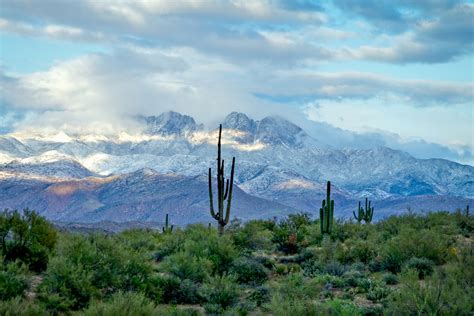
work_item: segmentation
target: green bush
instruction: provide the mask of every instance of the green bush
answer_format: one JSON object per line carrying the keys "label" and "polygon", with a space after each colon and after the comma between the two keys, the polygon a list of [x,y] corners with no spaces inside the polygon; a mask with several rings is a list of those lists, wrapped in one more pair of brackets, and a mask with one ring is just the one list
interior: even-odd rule
{"label": "green bush", "polygon": [[272,248],[272,244],[271,240],[272,236],[272,232],[265,227],[263,221],[257,220],[253,220],[247,222],[243,227],[241,226],[235,228],[230,226],[228,231],[231,235],[232,240],[235,246],[242,251],[248,253],[258,250],[268,249],[268,250]]}
{"label": "green bush", "polygon": [[406,264],[406,268],[409,269],[417,270],[419,279],[423,279],[427,276],[431,275],[433,272],[434,267],[434,263],[432,261],[425,258],[411,258]]}
{"label": "green bush", "polygon": [[399,291],[395,291],[390,295],[387,307],[387,315],[470,315],[474,309],[474,304],[472,286],[466,288],[464,282],[443,270],[435,271],[432,276],[427,277],[422,283],[418,278],[418,272],[413,270],[407,270],[402,273]]}
{"label": "green bush", "polygon": [[398,279],[397,275],[391,273],[387,273],[383,275],[383,279],[386,284],[389,285],[395,285],[399,283],[399,277]]}
{"label": "green bush", "polygon": [[255,304],[255,306],[259,307],[268,302],[270,298],[270,292],[268,287],[262,286],[260,286],[253,289],[247,298],[249,301]]}
{"label": "green bush", "polygon": [[330,300],[323,303],[318,306],[318,311],[315,315],[332,315],[349,316],[366,315],[356,305],[339,299],[333,299],[335,300]]}
{"label": "green bush", "polygon": [[368,290],[367,295],[367,299],[374,302],[378,302],[384,300],[390,294],[391,290],[382,283],[380,282],[372,282]]}
{"label": "green bush", "polygon": [[19,260],[28,265],[31,271],[40,272],[45,270],[47,266],[49,254],[55,246],[57,239],[57,232],[52,225],[34,211],[28,209],[24,209],[22,214],[16,210],[12,211],[6,210],[0,213],[0,239],[1,241],[0,250],[5,262],[10,262]]}
{"label": "green bush", "polygon": [[64,235],[57,246],[57,257],[54,257],[47,269],[43,282],[40,286],[40,299],[47,305],[49,309],[63,311],[80,309],[87,305],[92,297],[106,297],[118,291],[142,291],[153,298],[159,295],[159,290],[154,287],[152,273],[153,269],[145,254],[133,249],[122,243],[117,243],[116,237],[91,234],[87,237],[78,235]]}
{"label": "green bush", "polygon": [[271,315],[280,316],[295,315],[317,315],[318,311],[317,306],[313,300],[306,299],[302,298],[298,298],[288,299],[284,295],[280,294],[272,295],[271,301],[267,304],[265,304],[263,309]]}
{"label": "green bush", "polygon": [[352,287],[357,287],[361,279],[365,278],[366,276],[365,274],[359,271],[355,271],[351,270],[352,271],[345,272],[343,276],[343,280],[344,279],[346,284]]}
{"label": "green bush", "polygon": [[211,262],[211,274],[217,273],[220,274],[227,272],[233,261],[240,255],[232,242],[231,238],[227,235],[222,236],[218,236],[217,233],[210,233],[209,230],[201,225],[192,225],[186,232],[186,240],[183,245],[183,252],[189,256],[198,258],[198,260],[203,260]]}
{"label": "green bush", "polygon": [[168,304],[195,304],[200,303],[203,299],[199,293],[200,285],[188,279],[182,280],[175,276],[171,275],[162,275],[158,277],[157,283],[161,293],[160,297],[161,302]]}
{"label": "green bush", "polygon": [[201,292],[202,298],[203,296],[206,301],[205,307],[207,312],[213,314],[217,313],[221,313],[230,307],[234,306],[237,303],[238,289],[235,282],[237,282],[233,276],[224,275],[210,278],[208,282],[204,283]]}
{"label": "green bush", "polygon": [[322,263],[318,261],[312,260],[310,260],[303,263],[302,262],[302,267],[304,276],[309,277],[314,277],[325,272],[325,265]]}
{"label": "green bush", "polygon": [[386,270],[396,273],[400,272],[403,265],[412,257],[427,258],[437,264],[441,264],[445,263],[448,256],[448,248],[451,241],[444,236],[443,236],[442,232],[433,230],[424,230],[404,229],[395,237],[391,239],[385,244],[382,256],[382,267]]}
{"label": "green bush", "polygon": [[196,282],[203,282],[210,275],[212,268],[212,262],[207,259],[197,257],[183,251],[183,252],[176,253],[169,256],[162,262],[160,266],[160,270],[171,274],[177,277],[182,280],[187,279]]}
{"label": "green bush", "polygon": [[0,300],[0,315],[9,316],[42,316],[51,315],[42,306],[33,302],[29,300],[24,299],[20,297],[16,297],[9,300]]}
{"label": "green bush", "polygon": [[326,264],[325,268],[325,272],[328,274],[336,276],[342,276],[347,270],[346,266],[336,261],[334,261]]}
{"label": "green bush", "polygon": [[254,260],[246,257],[242,257],[233,262],[230,272],[235,275],[238,282],[241,283],[255,285],[260,285],[265,282],[268,278],[269,271],[261,264]]}
{"label": "green bush", "polygon": [[350,239],[345,241],[345,246],[347,247],[344,251],[340,251],[336,255],[337,259],[344,263],[351,263],[358,262],[367,263],[373,259],[376,254],[375,243],[371,241],[363,240],[354,240]]}
{"label": "green bush", "polygon": [[98,290],[93,285],[93,275],[92,271],[87,271],[82,267],[71,264],[66,257],[54,257],[50,263],[46,272],[44,279],[39,288],[39,298],[46,306],[50,310],[57,312],[72,310],[76,310],[86,307],[92,297],[99,294]]}
{"label": "green bush", "polygon": [[284,252],[286,254],[293,254],[297,253],[302,249],[308,245],[308,241],[306,239],[306,235],[307,233],[306,228],[310,222],[309,214],[300,214],[290,215],[286,218],[280,221],[280,223],[273,229],[273,233],[272,242],[277,245],[277,250]]}
{"label": "green bush", "polygon": [[7,264],[2,264],[2,269],[0,272],[0,300],[8,300],[19,296],[23,296],[25,292],[28,287],[27,276],[27,272],[24,266],[16,262],[12,262]]}
{"label": "green bush", "polygon": [[92,301],[91,304],[80,314],[87,316],[133,316],[137,315],[144,316],[151,315],[158,315],[155,305],[141,293],[135,293],[127,292],[129,293],[117,292],[111,296],[107,301]]}

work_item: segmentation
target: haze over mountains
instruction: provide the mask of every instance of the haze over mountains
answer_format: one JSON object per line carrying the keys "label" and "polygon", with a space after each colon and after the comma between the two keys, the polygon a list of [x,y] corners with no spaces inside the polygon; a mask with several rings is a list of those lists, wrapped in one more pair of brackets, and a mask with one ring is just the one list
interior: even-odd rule
{"label": "haze over mountains", "polygon": [[[138,134],[121,133],[113,136],[95,135],[68,135],[61,133],[48,138],[35,135],[0,135],[0,195],[1,207],[16,208],[32,207],[52,220],[65,222],[130,221],[162,221],[165,213],[170,213],[174,223],[181,224],[211,221],[208,214],[207,169],[215,165],[217,130],[208,131],[191,117],[174,112],[167,112],[157,116],[136,118],[145,132]],[[337,217],[349,217],[359,201],[368,196],[374,201],[377,217],[404,211],[409,207],[414,210],[453,210],[471,204],[474,193],[474,167],[440,159],[417,159],[404,152],[384,147],[366,149],[333,147],[324,138],[312,137],[302,128],[281,117],[270,116],[257,121],[242,113],[233,112],[223,120],[223,157],[227,160],[236,157],[236,188],[232,216],[244,219],[279,216],[299,211],[318,212],[325,192],[325,181],[332,180]]]}

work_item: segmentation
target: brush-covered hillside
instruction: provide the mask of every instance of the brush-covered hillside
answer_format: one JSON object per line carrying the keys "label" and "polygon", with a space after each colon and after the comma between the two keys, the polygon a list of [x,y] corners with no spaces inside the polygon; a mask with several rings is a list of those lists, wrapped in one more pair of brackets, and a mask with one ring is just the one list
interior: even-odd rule
{"label": "brush-covered hillside", "polygon": [[455,213],[439,212],[422,215],[410,214],[392,216],[376,223],[366,224],[350,221],[335,221],[329,234],[322,235],[320,222],[304,214],[294,214],[280,220],[253,220],[245,223],[235,220],[227,225],[223,236],[212,226],[196,224],[182,228],[172,227],[173,217],[163,230],[137,229],[111,234],[89,232],[81,234],[58,230],[35,212],[3,212],[0,217],[1,256],[0,289],[0,315],[375,315],[472,315],[474,308],[474,267],[473,244],[474,218],[464,209]]}

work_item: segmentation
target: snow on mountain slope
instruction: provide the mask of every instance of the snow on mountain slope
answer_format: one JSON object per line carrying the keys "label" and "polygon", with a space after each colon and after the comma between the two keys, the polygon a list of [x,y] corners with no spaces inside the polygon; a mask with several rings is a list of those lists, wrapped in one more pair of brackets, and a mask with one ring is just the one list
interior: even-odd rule
{"label": "snow on mountain slope", "polygon": [[[357,200],[367,196],[383,205],[400,207],[405,201],[413,201],[417,206],[429,205],[435,197],[450,197],[459,201],[471,201],[474,194],[474,167],[440,159],[417,159],[404,152],[383,147],[367,149],[343,149],[333,148],[318,139],[314,139],[298,126],[280,117],[267,117],[257,122],[242,113],[233,112],[223,120],[223,156],[228,162],[232,156],[236,157],[236,183],[247,194],[301,210],[317,210],[324,194],[326,180],[331,180],[334,186],[334,194],[340,208],[349,211]],[[0,137],[0,171],[9,171],[3,177],[15,177],[15,173],[38,175],[61,178],[76,179],[100,175],[104,177],[114,175],[127,176],[146,168],[150,168],[163,175],[168,174],[193,178],[205,176],[209,167],[215,168],[217,129],[207,131],[190,117],[172,111],[156,117],[141,118],[147,134],[131,134],[124,132],[117,135],[60,135],[49,138],[42,136],[23,136],[16,139],[14,135]],[[132,186],[140,186],[138,181]]]}

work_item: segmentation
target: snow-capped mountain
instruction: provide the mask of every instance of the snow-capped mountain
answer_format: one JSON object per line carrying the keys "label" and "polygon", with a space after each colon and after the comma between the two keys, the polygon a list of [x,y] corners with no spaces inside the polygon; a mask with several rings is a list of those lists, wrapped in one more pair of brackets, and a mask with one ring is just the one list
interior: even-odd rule
{"label": "snow-capped mountain", "polygon": [[[152,212],[184,212],[190,221],[202,220],[201,213],[207,214],[207,189],[204,177],[209,167],[214,168],[216,151],[217,129],[207,130],[191,117],[174,112],[168,112],[157,116],[137,119],[143,126],[144,133],[131,134],[124,131],[113,136],[95,135],[12,135],[0,136],[0,190],[9,192],[8,199],[3,195],[1,207],[32,207],[57,220],[91,221],[98,220],[157,220]],[[474,195],[474,167],[440,159],[417,159],[406,153],[388,148],[356,149],[333,148],[322,139],[316,139],[308,135],[302,128],[283,118],[274,115],[256,121],[242,113],[232,112],[223,121],[223,152],[224,160],[236,156],[236,183],[238,187],[235,216],[245,218],[269,216],[283,214],[290,211],[302,210],[316,213],[324,195],[325,181],[331,180],[334,187],[333,192],[339,216],[350,215],[358,200],[367,196],[374,200],[379,216],[404,210],[408,205],[413,209],[453,209],[471,203]],[[63,195],[57,196],[53,186],[68,186],[80,184],[79,189],[71,190],[65,203]],[[168,192],[157,190],[157,186],[172,187],[175,194],[168,196],[165,203],[162,196]],[[38,194],[32,199],[25,191],[25,185]],[[109,194],[111,182],[117,186],[113,195]],[[139,212],[136,203],[145,205]],[[258,201],[258,207],[248,201]],[[246,211],[239,206],[246,205]]]}

